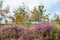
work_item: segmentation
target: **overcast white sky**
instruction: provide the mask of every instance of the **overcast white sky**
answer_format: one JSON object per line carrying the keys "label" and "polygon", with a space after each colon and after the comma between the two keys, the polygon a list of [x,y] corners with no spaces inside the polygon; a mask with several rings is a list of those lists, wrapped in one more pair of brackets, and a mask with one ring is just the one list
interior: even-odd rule
{"label": "overcast white sky", "polygon": [[56,13],[60,15],[60,0],[2,0],[4,5],[2,5],[6,7],[8,4],[10,7],[10,11],[11,15],[13,11],[14,9],[15,8],[16,8],[22,5],[23,1],[27,7],[28,6],[30,10],[33,9],[34,6],[39,6],[37,5],[43,4],[44,5],[46,10],[47,10],[46,13],[51,13],[51,16],[50,17],[51,19],[55,12]]}

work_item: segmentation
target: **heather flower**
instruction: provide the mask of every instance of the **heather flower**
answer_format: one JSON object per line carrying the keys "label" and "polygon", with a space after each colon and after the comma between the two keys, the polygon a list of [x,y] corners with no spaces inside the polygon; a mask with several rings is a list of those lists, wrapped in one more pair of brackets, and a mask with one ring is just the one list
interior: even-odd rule
{"label": "heather flower", "polygon": [[[15,25],[9,25],[0,29],[0,39],[2,40],[10,38],[9,39],[24,40],[42,40],[39,38],[43,38],[44,40],[43,36],[45,36],[46,38],[47,34],[49,34],[48,37],[50,34],[49,33],[53,32],[54,31],[54,29],[51,24],[39,24],[33,27],[33,30],[31,30],[27,28],[20,26],[13,24]],[[53,31],[52,31],[52,30],[53,30]]]}
{"label": "heather flower", "polygon": [[48,29],[50,31],[51,30],[52,32],[53,28],[51,24],[39,24],[34,27],[35,29],[36,30],[37,30],[41,33],[43,33],[47,31]]}
{"label": "heather flower", "polygon": [[18,34],[17,28],[20,26],[14,25],[9,25],[0,29],[0,39],[3,40],[1,39],[12,38],[17,38],[17,34]]}

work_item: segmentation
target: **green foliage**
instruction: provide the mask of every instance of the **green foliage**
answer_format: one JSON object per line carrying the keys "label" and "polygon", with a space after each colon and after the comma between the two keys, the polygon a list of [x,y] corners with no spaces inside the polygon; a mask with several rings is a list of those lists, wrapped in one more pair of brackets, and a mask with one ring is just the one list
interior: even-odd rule
{"label": "green foliage", "polygon": [[28,28],[30,26],[29,22],[25,22],[24,25],[24,26]]}
{"label": "green foliage", "polygon": [[0,24],[0,28],[4,26],[6,24]]}

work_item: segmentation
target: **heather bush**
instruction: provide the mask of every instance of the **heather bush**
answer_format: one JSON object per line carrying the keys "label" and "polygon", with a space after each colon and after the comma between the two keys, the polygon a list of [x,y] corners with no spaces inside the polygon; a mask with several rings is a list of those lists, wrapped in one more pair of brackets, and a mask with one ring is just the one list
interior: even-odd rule
{"label": "heather bush", "polygon": [[[56,35],[57,34],[59,34],[51,24],[39,24],[33,27],[31,31],[30,29],[20,26],[19,26],[15,24],[16,25],[11,25],[1,28],[0,29],[0,40],[12,40],[10,39],[15,40],[55,40],[56,39],[57,40],[58,39]],[[58,37],[59,37],[59,36],[58,35]]]}
{"label": "heather bush", "polygon": [[56,40],[60,40],[60,30],[56,28],[54,34],[54,36]]}
{"label": "heather bush", "polygon": [[41,39],[46,40],[52,40],[53,38],[54,33],[53,35],[54,31],[54,27],[50,24],[39,24],[35,26],[34,29],[35,34],[37,35],[40,40],[43,40]]}
{"label": "heather bush", "polygon": [[[9,25],[9,26],[2,28],[0,28],[0,40],[9,40],[13,39],[17,40],[19,36],[23,35],[22,34],[25,30],[25,28],[17,26],[18,25]],[[20,34],[19,35],[19,33],[20,33]]]}

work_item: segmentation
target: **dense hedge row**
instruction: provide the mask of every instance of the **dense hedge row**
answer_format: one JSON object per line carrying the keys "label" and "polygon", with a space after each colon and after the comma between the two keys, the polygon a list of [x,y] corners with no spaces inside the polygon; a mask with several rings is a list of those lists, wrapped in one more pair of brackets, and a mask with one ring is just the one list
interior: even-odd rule
{"label": "dense hedge row", "polygon": [[57,34],[59,34],[59,32],[57,33],[57,32],[54,27],[50,24],[39,24],[35,26],[34,26],[32,30],[31,30],[27,28],[16,25],[11,25],[1,28],[0,29],[0,40],[60,40],[58,35]]}

